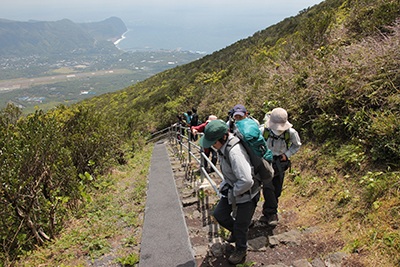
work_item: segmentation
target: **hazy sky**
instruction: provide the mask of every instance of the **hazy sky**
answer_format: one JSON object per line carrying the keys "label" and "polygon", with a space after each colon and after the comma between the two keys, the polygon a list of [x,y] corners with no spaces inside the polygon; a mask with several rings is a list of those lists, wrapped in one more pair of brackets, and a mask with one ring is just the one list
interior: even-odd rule
{"label": "hazy sky", "polygon": [[181,31],[183,36],[187,32],[199,32],[206,31],[209,35],[213,34],[215,38],[223,38],[229,35],[229,39],[220,42],[229,42],[248,37],[257,31],[264,29],[283,20],[284,18],[297,15],[300,10],[322,2],[321,0],[7,0],[2,0],[0,6],[0,18],[21,21],[35,20],[52,21],[66,18],[78,23],[83,22],[100,21],[113,16],[121,18],[129,29],[137,27],[157,27],[166,31],[172,29],[176,32]]}
{"label": "hazy sky", "polygon": [[76,22],[99,21],[107,18],[111,16],[116,16],[121,17],[127,25],[134,23],[146,23],[150,20],[161,21],[165,23],[188,23],[187,27],[198,23],[238,24],[251,25],[259,23],[260,29],[265,28],[280,21],[286,17],[296,15],[300,10],[321,2],[321,0],[11,0],[0,3],[0,18],[25,21],[30,19],[39,20],[56,20],[67,18]]}

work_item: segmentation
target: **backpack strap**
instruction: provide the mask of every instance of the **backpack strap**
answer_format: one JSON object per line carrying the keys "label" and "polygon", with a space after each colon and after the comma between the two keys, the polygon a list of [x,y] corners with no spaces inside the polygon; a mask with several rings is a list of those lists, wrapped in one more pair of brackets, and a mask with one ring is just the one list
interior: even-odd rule
{"label": "backpack strap", "polygon": [[[221,155],[229,165],[232,168],[229,156],[230,152],[231,149],[235,146],[240,143],[242,143],[243,146],[248,154],[248,155],[250,158],[250,166],[253,168],[255,168],[255,166],[253,166],[253,162],[251,160],[251,156],[249,155],[251,148],[247,147],[244,141],[235,136],[237,138],[233,138],[229,140],[227,145],[225,148],[224,154],[223,154],[219,151],[218,150],[219,155]],[[253,172],[252,173],[253,180],[258,180]],[[251,190],[250,191],[251,193]]]}
{"label": "backpack strap", "polygon": [[227,161],[230,166],[231,166],[230,160],[229,157],[229,153],[232,148],[236,145],[240,143],[240,139],[238,138],[232,138],[230,139],[229,139],[227,144],[226,146],[223,154],[219,151],[218,151],[221,156]]}
{"label": "backpack strap", "polygon": [[258,126],[260,125],[259,121],[250,115],[248,113],[247,118],[252,120],[256,122]]}
{"label": "backpack strap", "polygon": [[274,140],[278,140],[280,139],[285,141],[287,148],[288,149],[289,149],[290,143],[290,134],[289,129],[287,130],[285,130],[284,134],[282,134],[278,136],[275,134],[273,132],[270,128],[265,128],[263,136],[266,141],[269,138],[273,138],[272,143],[272,147],[273,145]]}
{"label": "backpack strap", "polygon": [[[236,138],[232,138],[230,139],[229,139],[224,151],[224,153],[222,153],[219,149],[218,152],[220,156],[222,156],[229,165],[231,168],[231,163],[229,157],[229,153],[232,148],[239,143],[240,143],[240,139]],[[232,211],[231,215],[234,220],[236,220],[237,212],[236,197],[233,197],[233,191],[232,193],[232,199],[231,197],[232,205]]]}
{"label": "backpack strap", "polygon": [[228,129],[230,133],[234,133],[235,127],[236,129],[235,119],[231,116],[228,117],[229,125],[229,129]]}

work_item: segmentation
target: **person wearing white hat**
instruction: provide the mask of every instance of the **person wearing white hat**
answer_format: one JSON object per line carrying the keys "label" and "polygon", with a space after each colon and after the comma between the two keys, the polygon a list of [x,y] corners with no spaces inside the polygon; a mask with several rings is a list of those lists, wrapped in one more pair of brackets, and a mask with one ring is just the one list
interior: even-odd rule
{"label": "person wearing white hat", "polygon": [[278,223],[278,217],[277,213],[278,207],[278,199],[281,195],[285,171],[289,168],[291,163],[289,159],[290,157],[298,152],[301,146],[301,141],[298,132],[291,126],[293,126],[288,120],[288,115],[286,110],[282,108],[274,108],[264,124],[263,135],[266,140],[267,147],[273,152],[273,160],[274,176],[272,181],[268,184],[263,186],[264,203],[263,204],[263,215],[260,219],[260,221],[265,222],[270,226],[276,226]]}

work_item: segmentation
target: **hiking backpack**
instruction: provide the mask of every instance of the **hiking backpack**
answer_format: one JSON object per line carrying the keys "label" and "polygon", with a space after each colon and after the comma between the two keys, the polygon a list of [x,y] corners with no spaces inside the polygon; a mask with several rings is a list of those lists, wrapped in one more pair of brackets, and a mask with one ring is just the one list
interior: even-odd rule
{"label": "hiking backpack", "polygon": [[273,131],[269,128],[267,128],[264,130],[264,134],[263,136],[266,142],[268,138],[272,138],[276,140],[280,139],[285,140],[285,142],[288,150],[290,146],[290,134],[289,129],[284,131],[284,132],[283,136],[282,134],[278,136],[272,132]]}
{"label": "hiking backpack", "polygon": [[235,136],[238,137],[239,141],[230,141],[231,143],[228,142],[227,147],[228,151],[227,151],[226,155],[229,155],[229,152],[232,147],[241,142],[248,154],[250,158],[251,163],[254,169],[254,174],[259,174],[259,179],[264,185],[272,181],[274,173],[271,163],[273,158],[272,152],[267,148],[265,140],[262,135],[259,129],[257,123],[253,120],[249,119],[245,119],[240,121],[230,121],[230,128]]}

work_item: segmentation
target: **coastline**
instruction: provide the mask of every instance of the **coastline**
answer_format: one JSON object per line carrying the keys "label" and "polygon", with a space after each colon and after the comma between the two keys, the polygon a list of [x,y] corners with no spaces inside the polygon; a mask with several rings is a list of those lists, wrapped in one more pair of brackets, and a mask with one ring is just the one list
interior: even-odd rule
{"label": "coastline", "polygon": [[127,30],[127,31],[122,34],[121,38],[120,38],[114,42],[114,45],[116,45],[121,41],[126,38],[125,34],[130,31],[132,30],[130,29]]}
{"label": "coastline", "polygon": [[[132,29],[127,29],[127,31],[122,34],[120,38],[113,42],[116,48],[117,48],[122,51],[127,52],[151,51],[163,51],[161,50],[170,51],[182,51],[181,47],[178,47],[173,49],[159,48],[155,48],[151,46],[143,44],[138,44],[136,43],[132,44],[130,43],[134,40],[132,38],[132,34],[127,35],[129,34],[127,33],[134,30]],[[206,51],[190,50],[183,50],[191,53],[195,53],[201,55],[206,55],[207,53]],[[123,44],[121,49],[121,45],[120,42],[125,39],[127,39]],[[140,30],[138,34],[140,35]],[[151,44],[152,40],[150,40]]]}

